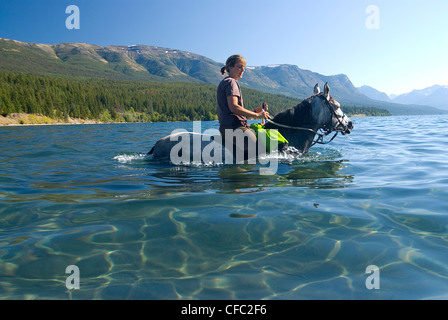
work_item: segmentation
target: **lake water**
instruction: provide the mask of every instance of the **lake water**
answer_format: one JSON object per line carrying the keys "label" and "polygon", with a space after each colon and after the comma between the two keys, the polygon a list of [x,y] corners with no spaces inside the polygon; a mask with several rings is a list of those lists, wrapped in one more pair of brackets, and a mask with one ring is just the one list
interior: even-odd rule
{"label": "lake water", "polygon": [[[411,117],[354,118],[355,128],[350,136],[338,136],[331,144],[313,147],[307,155],[297,159],[281,159],[275,175],[261,175],[259,165],[177,166],[154,162],[146,153],[157,140],[178,128],[190,130],[193,123],[172,123],[0,127],[0,299],[448,299],[448,116],[409,116]],[[75,274],[65,270],[71,264],[79,268],[79,289],[70,289],[65,285],[76,284]],[[202,129],[217,127],[217,122],[202,122]],[[365,283],[379,285],[379,289],[369,289]],[[365,273],[371,265],[378,267],[377,271]]]}

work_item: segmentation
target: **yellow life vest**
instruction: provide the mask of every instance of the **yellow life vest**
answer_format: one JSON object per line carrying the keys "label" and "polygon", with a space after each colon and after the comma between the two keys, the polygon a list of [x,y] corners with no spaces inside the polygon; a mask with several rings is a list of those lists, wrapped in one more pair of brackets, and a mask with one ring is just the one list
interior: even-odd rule
{"label": "yellow life vest", "polygon": [[289,142],[279,133],[277,129],[265,129],[264,125],[258,124],[259,123],[255,123],[250,126],[252,130],[254,130],[257,137],[257,139],[261,139],[261,140],[264,144],[266,146],[266,150],[267,152],[271,152],[270,148],[271,146],[271,140],[273,141],[277,140],[277,146],[281,146],[279,145],[287,143]]}

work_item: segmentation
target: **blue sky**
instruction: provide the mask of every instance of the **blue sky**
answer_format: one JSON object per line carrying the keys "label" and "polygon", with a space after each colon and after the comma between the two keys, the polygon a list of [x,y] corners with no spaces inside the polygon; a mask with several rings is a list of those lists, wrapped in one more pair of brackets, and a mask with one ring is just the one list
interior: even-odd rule
{"label": "blue sky", "polygon": [[[392,0],[322,0],[318,2],[297,0],[242,0],[236,1],[204,0],[0,0],[0,37],[28,42],[53,44],[64,42],[82,42],[106,46],[138,44],[159,46],[188,51],[203,55],[222,63],[229,55],[237,53],[242,54],[250,65],[291,64],[326,75],[345,73],[356,86],[368,85],[389,94],[398,94],[439,84],[448,86],[448,1],[444,0]],[[70,30],[66,28],[66,7],[74,4],[80,9],[80,30]],[[375,6],[373,11],[365,11],[371,5]]]}

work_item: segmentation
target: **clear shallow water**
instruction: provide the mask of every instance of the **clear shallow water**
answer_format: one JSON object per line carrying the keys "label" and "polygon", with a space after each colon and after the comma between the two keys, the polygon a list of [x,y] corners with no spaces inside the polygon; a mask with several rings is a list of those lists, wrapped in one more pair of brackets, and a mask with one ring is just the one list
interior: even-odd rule
{"label": "clear shallow water", "polygon": [[[329,145],[312,148],[310,153],[299,159],[282,159],[275,175],[259,175],[259,165],[175,166],[154,162],[145,154],[158,139],[178,128],[190,130],[193,123],[120,124],[107,125],[0,127],[0,299],[420,299],[448,299],[448,116],[414,117],[354,118],[355,128],[351,136],[339,136]],[[67,290],[65,268],[74,264],[80,269],[80,290]],[[366,267],[373,264],[380,268],[380,290],[366,289]],[[215,122],[202,123],[202,129],[218,127]]]}

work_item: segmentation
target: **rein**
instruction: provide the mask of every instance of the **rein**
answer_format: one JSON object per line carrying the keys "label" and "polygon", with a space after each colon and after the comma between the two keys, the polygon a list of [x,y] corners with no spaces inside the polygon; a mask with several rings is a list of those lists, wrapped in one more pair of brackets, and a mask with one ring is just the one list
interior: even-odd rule
{"label": "rein", "polygon": [[323,141],[324,137],[328,136],[332,131],[331,129],[327,129],[324,133],[321,133],[310,128],[301,127],[297,127],[280,124],[275,122],[270,119],[266,119],[266,121],[276,126],[282,127],[284,128],[296,130],[307,131],[313,133],[318,136],[313,142],[310,146],[314,146],[316,144],[327,144],[334,140],[334,139],[340,131],[336,131],[332,138],[329,141],[325,142]]}
{"label": "rein", "polygon": [[[341,118],[345,117],[345,113],[342,117],[338,116],[330,105],[330,104],[327,99],[326,101],[328,106],[333,116],[335,116],[342,127],[344,129],[338,130],[334,130],[336,131],[332,138],[328,141],[324,142],[323,138],[327,136],[334,131],[330,128],[331,129],[324,129],[322,128],[317,130],[322,130],[325,132],[321,133],[310,128],[290,126],[281,124],[275,122],[270,119],[266,119],[267,122],[269,122],[274,125],[288,129],[306,131],[313,133],[318,136],[313,142],[310,146],[314,146],[316,144],[326,144],[331,143],[340,131],[343,135],[346,130],[347,130],[347,126],[345,126],[342,122],[340,118]],[[325,127],[327,126],[322,126]]]}

